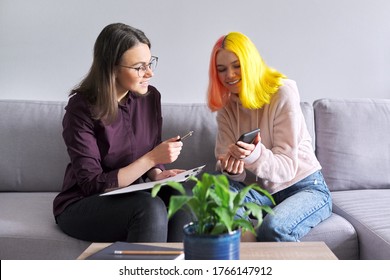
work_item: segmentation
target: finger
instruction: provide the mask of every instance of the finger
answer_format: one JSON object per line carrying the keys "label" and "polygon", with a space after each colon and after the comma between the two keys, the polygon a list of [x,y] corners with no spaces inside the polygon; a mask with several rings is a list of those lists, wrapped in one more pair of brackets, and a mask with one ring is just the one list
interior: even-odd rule
{"label": "finger", "polygon": [[244,162],[242,161],[240,161],[240,164],[238,169],[238,173],[241,173],[239,174],[243,173],[244,169]]}
{"label": "finger", "polygon": [[243,159],[249,154],[251,153],[247,150],[249,149],[240,148],[239,150],[238,148],[238,152],[237,159]]}
{"label": "finger", "polygon": [[233,157],[230,157],[227,163],[226,170],[231,173],[233,173],[234,166],[235,160]]}
{"label": "finger", "polygon": [[229,154],[224,155],[226,156],[221,157],[221,165],[224,170],[227,166],[230,156]]}
{"label": "finger", "polygon": [[233,152],[234,152],[234,157],[237,159],[242,159],[246,157],[248,153],[247,149],[241,148],[237,146],[237,148],[235,148]]}
{"label": "finger", "polygon": [[179,152],[179,154],[183,146],[183,143],[179,141],[177,142],[178,141],[174,141],[172,142],[168,142],[168,146],[167,146],[170,152]]}
{"label": "finger", "polygon": [[171,170],[177,174],[187,171],[184,169],[173,169]]}
{"label": "finger", "polygon": [[232,168],[233,173],[237,174],[238,172],[239,174],[239,169],[241,162],[242,161],[236,160],[235,160],[233,164],[233,170]]}
{"label": "finger", "polygon": [[177,136],[170,138],[164,141],[165,142],[182,142],[180,141],[180,137],[178,134]]}
{"label": "finger", "polygon": [[261,140],[260,131],[256,136],[253,142],[253,144],[257,145],[257,143],[261,142]]}
{"label": "finger", "polygon": [[169,171],[164,172],[164,177],[167,178],[175,176],[175,173],[169,170]]}
{"label": "finger", "polygon": [[243,147],[246,143],[242,141],[238,141],[238,143],[237,141],[235,145],[238,147]]}
{"label": "finger", "polygon": [[178,170],[180,169],[171,169],[170,171],[169,169],[169,174],[173,176],[178,175],[176,174],[182,173]]}

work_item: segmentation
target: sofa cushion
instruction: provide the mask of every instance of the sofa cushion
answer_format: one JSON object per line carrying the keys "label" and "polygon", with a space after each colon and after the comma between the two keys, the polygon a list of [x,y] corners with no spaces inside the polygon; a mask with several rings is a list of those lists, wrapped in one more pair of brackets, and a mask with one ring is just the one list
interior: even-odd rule
{"label": "sofa cushion", "polygon": [[57,193],[52,193],[48,192],[42,193],[37,192],[33,193],[14,192],[12,193],[1,193],[0,198],[0,259],[22,259],[26,260],[33,259],[75,259],[92,243],[75,239],[63,233],[56,224],[52,212],[52,201]]}
{"label": "sofa cushion", "polygon": [[359,238],[360,259],[368,259],[372,260],[379,259],[383,259],[390,260],[390,189],[374,189],[370,190],[356,190],[332,192],[333,206],[333,211],[339,215],[347,219],[355,228]]}
{"label": "sofa cushion", "polygon": [[324,241],[327,245],[338,258],[344,260],[350,260],[359,259],[358,240],[357,234],[354,228],[347,220],[340,216],[334,213],[332,213],[330,217],[319,224],[315,227],[305,236],[300,240],[304,242],[307,241]]}
{"label": "sofa cushion", "polygon": [[330,190],[335,191],[339,190],[368,189],[390,188],[390,100],[360,99],[344,99],[336,100],[322,99],[314,102],[316,141],[316,154],[323,168],[323,173]]}

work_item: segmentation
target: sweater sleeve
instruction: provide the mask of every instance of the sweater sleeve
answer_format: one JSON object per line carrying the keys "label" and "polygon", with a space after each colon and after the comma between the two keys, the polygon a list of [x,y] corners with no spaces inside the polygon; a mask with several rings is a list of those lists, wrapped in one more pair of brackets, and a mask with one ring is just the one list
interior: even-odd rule
{"label": "sweater sleeve", "polygon": [[260,142],[258,145],[259,152],[253,154],[245,159],[245,168],[264,180],[279,184],[291,181],[296,175],[298,167],[298,159],[299,143],[302,132],[301,123],[302,125],[302,117],[298,92],[295,83],[288,83],[279,90],[274,96],[263,117],[267,119],[269,130],[271,142],[271,146],[267,147]]}

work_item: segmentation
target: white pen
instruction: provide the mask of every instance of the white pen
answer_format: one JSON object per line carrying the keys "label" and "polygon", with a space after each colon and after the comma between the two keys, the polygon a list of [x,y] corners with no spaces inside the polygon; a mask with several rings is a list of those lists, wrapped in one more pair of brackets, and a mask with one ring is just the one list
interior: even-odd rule
{"label": "white pen", "polygon": [[177,140],[175,141],[182,141],[191,136],[193,136],[191,135],[195,132],[193,131],[189,131],[187,134],[182,137],[181,137]]}
{"label": "white pen", "polygon": [[183,251],[177,250],[173,251],[165,250],[159,250],[155,251],[145,250],[115,250],[114,253],[116,255],[178,255],[183,254]]}

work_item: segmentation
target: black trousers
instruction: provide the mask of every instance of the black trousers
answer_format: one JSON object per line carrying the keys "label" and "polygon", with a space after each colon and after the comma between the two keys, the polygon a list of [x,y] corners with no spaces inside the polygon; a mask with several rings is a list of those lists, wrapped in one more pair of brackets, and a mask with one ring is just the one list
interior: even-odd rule
{"label": "black trousers", "polygon": [[94,242],[113,242],[117,241],[138,242],[181,242],[183,238],[183,226],[190,221],[190,215],[184,211],[180,211],[171,218],[168,223],[167,216],[167,206],[173,190],[169,188],[162,188],[157,198],[152,198],[149,191],[140,191],[124,194],[108,196],[103,196],[95,195],[84,198],[68,206],[63,213],[57,216],[57,223],[62,230],[69,235],[78,239]]}
{"label": "black trousers", "polygon": [[[184,209],[177,212],[169,219],[168,226],[168,233],[167,242],[182,242],[184,236],[183,229],[184,225],[192,221],[192,216],[188,210]],[[159,191],[158,195],[164,202],[168,208],[169,203],[170,196],[179,194],[177,191],[169,187],[163,186]],[[190,190],[193,184],[189,182],[182,183],[186,188]]]}

